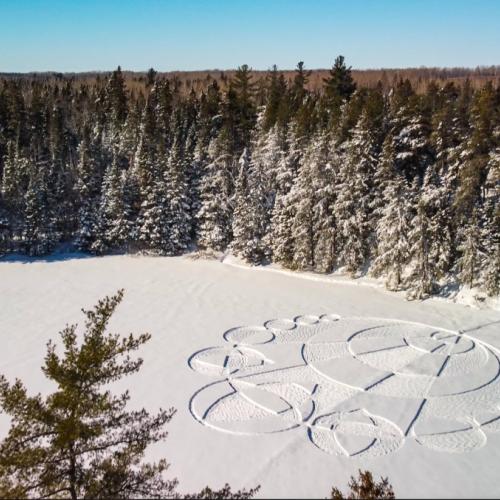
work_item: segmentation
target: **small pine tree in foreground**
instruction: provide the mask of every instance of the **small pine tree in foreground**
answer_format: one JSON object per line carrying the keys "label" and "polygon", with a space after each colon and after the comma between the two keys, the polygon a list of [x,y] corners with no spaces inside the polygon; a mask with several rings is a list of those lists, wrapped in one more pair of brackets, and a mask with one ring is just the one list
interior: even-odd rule
{"label": "small pine tree in foreground", "polygon": [[[11,419],[11,427],[8,434],[0,444],[0,498],[178,498],[176,479],[165,480],[164,474],[169,466],[164,459],[156,463],[143,463],[146,446],[166,438],[167,434],[164,428],[174,415],[175,409],[161,410],[153,416],[145,410],[131,411],[125,409],[130,398],[128,391],[116,397],[109,391],[109,384],[139,371],[143,359],[134,359],[130,356],[151,338],[149,334],[122,336],[105,332],[110,319],[123,296],[123,291],[119,291],[116,295],[100,300],[93,310],[83,311],[86,317],[85,331],[81,340],[77,334],[77,325],[69,325],[60,333],[64,352],[60,356],[53,342],[49,342],[42,370],[47,378],[57,385],[56,390],[47,396],[28,396],[26,388],[19,379],[10,385],[4,376],[0,376],[0,406]],[[208,488],[193,497],[251,498],[257,490],[232,492],[227,484],[221,491],[215,491]]]}
{"label": "small pine tree in foreground", "polygon": [[350,491],[345,497],[340,490],[335,487],[332,490],[330,499],[335,500],[353,500],[362,499],[366,500],[387,499],[395,499],[394,492],[388,481],[388,478],[381,478],[378,483],[373,480],[373,477],[370,471],[364,471],[358,470],[359,474],[358,478],[351,476],[349,484]]}

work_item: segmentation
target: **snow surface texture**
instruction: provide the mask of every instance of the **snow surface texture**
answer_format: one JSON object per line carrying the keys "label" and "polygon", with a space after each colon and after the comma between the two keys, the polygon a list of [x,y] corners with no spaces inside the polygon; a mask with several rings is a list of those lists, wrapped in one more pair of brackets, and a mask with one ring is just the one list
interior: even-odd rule
{"label": "snow surface texture", "polygon": [[[387,290],[385,286],[385,278],[377,278],[365,276],[354,279],[340,269],[333,273],[328,274],[316,273],[304,271],[294,271],[287,269],[280,265],[275,263],[263,265],[252,266],[240,258],[230,254],[224,254],[220,252],[219,255],[207,255],[207,258],[219,258],[224,264],[240,268],[247,269],[251,268],[257,271],[279,273],[303,279],[328,283],[333,283],[356,286],[366,286],[376,288],[383,288]],[[478,288],[471,288],[465,285],[460,286],[456,283],[449,283],[437,294],[430,296],[427,300],[445,301],[469,306],[475,308],[482,308],[500,311],[500,296],[494,297],[488,297]],[[402,297],[407,297],[407,291],[391,291],[392,294],[396,294]],[[195,258],[196,254],[190,254],[190,258]]]}
{"label": "snow surface texture", "polygon": [[[193,355],[189,362],[192,369],[208,376],[224,377],[204,387],[193,396],[190,405],[193,416],[204,425],[222,431],[237,434],[261,434],[279,432],[302,427],[316,446],[328,453],[350,457],[377,457],[397,451],[409,438],[433,450],[458,453],[469,452],[486,445],[488,433],[500,432],[500,362],[497,350],[464,334],[421,324],[372,318],[341,318],[333,313],[319,316],[311,315],[265,322],[264,327],[242,327],[229,330],[224,334],[225,345],[202,350]],[[386,406],[389,411],[402,400],[411,400],[412,404],[398,425],[390,419],[390,411],[385,415],[376,415],[372,409],[374,398],[387,398]],[[303,362],[296,365],[297,354],[292,351],[298,351]]]}
{"label": "snow surface texture", "polygon": [[[110,330],[124,334],[150,332],[153,338],[139,351],[145,362],[140,372],[114,385],[113,391],[131,390],[131,406],[155,411],[172,406],[178,410],[168,429],[168,439],[148,449],[148,459],[166,458],[171,462],[170,477],[179,477],[181,493],[199,491],[207,484],[219,488],[227,481],[236,488],[262,485],[260,497],[327,497],[333,484],[345,490],[350,476],[362,468],[390,478],[398,497],[499,497],[500,422],[498,418],[498,362],[500,342],[500,312],[471,308],[442,301],[407,302],[402,296],[377,288],[311,280],[289,274],[243,269],[201,259],[118,256],[94,258],[61,255],[43,260],[18,259],[0,260],[0,371],[10,380],[21,377],[31,393],[52,391],[54,387],[40,373],[47,344],[68,323],[84,323],[80,308],[91,308],[99,298],[125,288],[125,298],[111,321]],[[8,429],[8,419],[0,413],[0,439]],[[439,363],[450,356],[441,373]],[[232,393],[225,403],[213,404]],[[201,426],[190,411],[207,424]]]}

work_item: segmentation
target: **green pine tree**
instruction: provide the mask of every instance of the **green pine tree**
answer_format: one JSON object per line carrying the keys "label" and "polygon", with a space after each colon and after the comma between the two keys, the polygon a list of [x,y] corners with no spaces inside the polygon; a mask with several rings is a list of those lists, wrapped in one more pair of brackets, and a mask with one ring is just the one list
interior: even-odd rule
{"label": "green pine tree", "polygon": [[352,78],[351,67],[347,67],[345,63],[345,58],[340,54],[335,60],[333,67],[329,72],[329,77],[324,79],[324,90],[326,105],[331,114],[332,120],[338,119],[338,115],[341,105],[346,101],[348,101],[356,89],[356,84]]}
{"label": "green pine tree", "polygon": [[168,466],[165,460],[154,463],[143,463],[142,459],[147,446],[166,437],[164,427],[176,412],[172,409],[162,410],[151,416],[146,410],[130,411],[125,408],[130,398],[128,391],[116,397],[107,389],[108,384],[139,371],[143,359],[132,359],[131,355],[151,338],[149,334],[133,335],[124,338],[106,331],[110,318],[123,297],[123,291],[119,291],[114,297],[101,299],[93,310],[83,312],[86,316],[85,331],[80,343],[76,325],[69,325],[60,334],[64,350],[61,356],[53,342],[49,342],[42,371],[57,386],[55,391],[47,396],[30,396],[20,379],[11,384],[2,376],[0,380],[0,403],[3,411],[13,419],[10,431],[0,445],[0,498],[38,497],[97,498],[164,497],[172,496],[177,480],[165,480],[162,475]]}
{"label": "green pine tree", "polygon": [[[55,343],[49,341],[42,371],[56,386],[55,391],[43,398],[40,394],[30,397],[20,379],[11,384],[0,375],[0,406],[11,419],[11,427],[6,437],[0,444],[0,498],[179,498],[176,492],[177,480],[164,478],[169,464],[163,459],[156,463],[145,463],[143,459],[146,447],[167,437],[165,426],[175,414],[175,409],[161,410],[152,416],[144,409],[131,411],[126,408],[130,397],[128,391],[116,396],[109,391],[109,384],[139,371],[143,362],[141,358],[134,359],[131,355],[151,338],[150,334],[121,336],[107,332],[108,322],[124,296],[121,289],[116,295],[100,300],[93,310],[83,311],[86,317],[84,336],[77,334],[77,325],[69,325],[60,333],[64,354],[59,354]],[[207,487],[190,498],[251,498],[260,488],[233,492],[227,484],[219,491]]]}

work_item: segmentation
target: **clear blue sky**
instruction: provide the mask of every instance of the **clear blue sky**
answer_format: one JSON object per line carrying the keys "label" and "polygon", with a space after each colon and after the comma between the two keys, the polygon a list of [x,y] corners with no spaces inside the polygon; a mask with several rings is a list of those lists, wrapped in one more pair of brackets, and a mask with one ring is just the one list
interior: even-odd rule
{"label": "clear blue sky", "polygon": [[500,0],[0,0],[0,71],[65,71],[110,70],[120,64],[124,69],[143,70],[153,67],[161,71],[217,68],[226,69],[246,63],[257,69],[267,69],[276,63],[280,69],[293,68],[298,60],[304,60],[308,68],[330,67],[337,54],[343,54],[354,68],[426,66],[470,66],[500,64]]}

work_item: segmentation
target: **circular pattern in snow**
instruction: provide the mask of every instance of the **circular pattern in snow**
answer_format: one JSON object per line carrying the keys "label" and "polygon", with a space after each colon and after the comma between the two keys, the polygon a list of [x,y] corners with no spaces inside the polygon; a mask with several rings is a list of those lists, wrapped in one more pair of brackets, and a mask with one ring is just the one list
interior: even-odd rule
{"label": "circular pattern in snow", "polygon": [[264,322],[264,326],[268,329],[273,330],[291,330],[295,328],[296,327],[296,323],[292,320],[286,319],[275,319]]}
{"label": "circular pattern in snow", "polygon": [[213,429],[234,434],[253,435],[280,432],[303,426],[312,443],[328,453],[348,457],[375,457],[388,454],[403,446],[406,439],[411,439],[432,450],[461,453],[474,450],[487,444],[487,435],[500,430],[500,354],[492,347],[460,333],[422,324],[375,318],[343,318],[335,314],[297,316],[293,319],[272,319],[260,326],[232,328],[223,334],[226,345],[201,350],[189,358],[189,366],[198,373],[220,379],[198,390],[190,402],[190,411],[199,422]]}
{"label": "circular pattern in snow", "polygon": [[331,322],[336,321],[337,321],[340,319],[340,315],[336,314],[324,314],[320,316],[321,321]]}
{"label": "circular pattern in snow", "polygon": [[239,327],[228,330],[224,334],[224,340],[231,343],[244,345],[263,344],[270,342],[274,339],[274,334],[264,327]]}
{"label": "circular pattern in snow", "polygon": [[299,316],[295,318],[295,322],[299,325],[305,325],[307,326],[317,324],[320,320],[319,316],[311,315],[306,315],[304,316]]}
{"label": "circular pattern in snow", "polygon": [[400,429],[390,421],[371,414],[365,410],[355,410],[348,412],[338,412],[317,418],[309,430],[311,439],[318,447],[331,454],[351,457],[362,454],[372,457],[385,455],[398,449],[404,443],[404,437]]}

